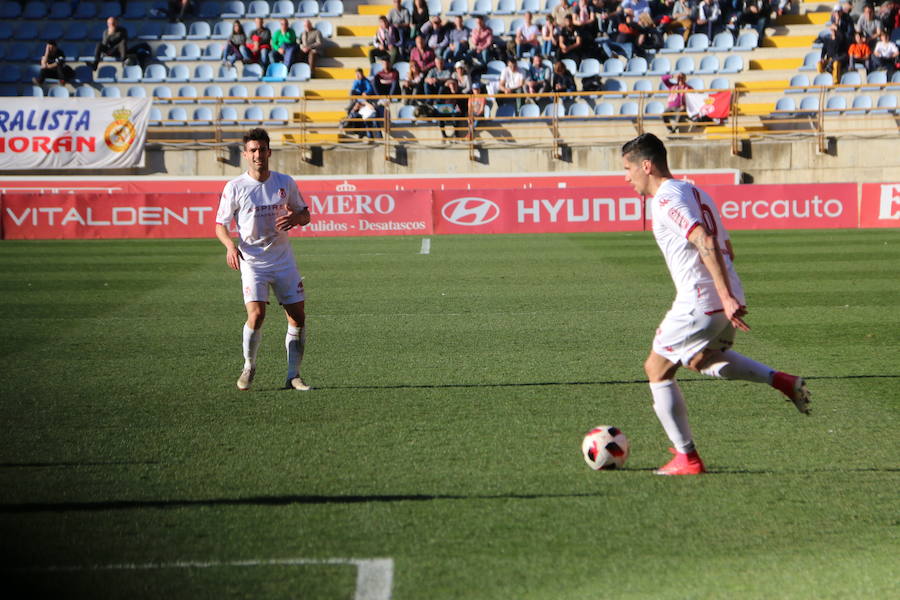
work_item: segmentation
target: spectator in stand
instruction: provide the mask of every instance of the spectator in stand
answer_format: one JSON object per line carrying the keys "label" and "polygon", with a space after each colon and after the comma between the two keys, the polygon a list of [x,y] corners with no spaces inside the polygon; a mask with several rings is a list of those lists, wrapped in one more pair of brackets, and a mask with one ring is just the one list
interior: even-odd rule
{"label": "spectator in stand", "polygon": [[776,0],[778,1],[773,3],[774,7],[774,13],[779,17],[785,14],[789,14],[792,8],[792,0]]}
{"label": "spectator in stand", "polygon": [[168,8],[167,10],[169,22],[183,21],[186,14],[193,12],[192,0],[168,0]]}
{"label": "spectator in stand", "polygon": [[453,77],[453,74],[447,66],[445,62],[442,58],[438,57],[435,60],[433,65],[426,74],[424,82],[424,90],[426,95],[433,95],[445,93],[445,87],[447,80]]}
{"label": "spectator in stand", "polygon": [[635,20],[639,19],[641,14],[647,13],[646,14],[650,15],[651,9],[649,0],[624,0],[619,7],[624,11],[631,10]]}
{"label": "spectator in stand", "polygon": [[386,56],[391,64],[396,61],[401,55],[401,50],[403,42],[399,29],[394,25],[384,16],[379,16],[379,25],[373,41],[373,47],[369,53],[370,64]]}
{"label": "spectator in stand", "polygon": [[290,26],[286,17],[279,20],[279,28],[272,36],[271,44],[272,46],[272,58],[277,62],[283,62],[289,71],[294,62],[294,58],[299,50],[296,33]]}
{"label": "spectator in stand", "polygon": [[[507,60],[507,64],[501,72],[498,83],[498,92],[504,94],[517,94],[524,93],[525,75],[518,67],[517,61],[513,56]],[[516,104],[521,104],[521,99],[517,99]]]}
{"label": "spectator in stand", "polygon": [[45,45],[45,49],[40,61],[40,70],[37,76],[31,80],[36,85],[43,85],[45,78],[58,79],[59,85],[72,84],[75,75],[73,69],[69,66],[65,64],[65,53],[59,47],[56,40],[48,40]]}
{"label": "spectator in stand", "polygon": [[[850,15],[848,2],[843,5],[844,11],[841,6],[836,6],[829,21],[829,25],[833,23],[837,26],[840,33],[845,40],[853,39],[855,28],[854,20]],[[820,42],[825,36],[820,36]]]}
{"label": "spectator in stand", "polygon": [[435,54],[444,57],[450,42],[449,31],[449,27],[445,26],[440,16],[434,14],[429,21],[422,26],[420,35],[425,38],[426,44]]}
{"label": "spectator in stand", "polygon": [[863,13],[865,7],[869,2],[869,0],[844,0],[841,4],[842,10],[850,16],[854,23],[858,20]]}
{"label": "spectator in stand", "polygon": [[251,62],[251,54],[246,45],[247,39],[243,26],[239,20],[234,20],[233,25],[232,32],[225,46],[223,53],[222,62],[232,66],[239,60],[246,63]]}
{"label": "spectator in stand", "polygon": [[722,11],[718,0],[702,0],[698,7],[697,17],[695,23],[694,31],[705,33],[710,40],[723,28],[724,24]]}
{"label": "spectator in stand", "polygon": [[838,81],[843,68],[846,64],[847,60],[847,42],[838,29],[837,25],[831,23],[827,33],[822,40],[822,46],[820,58],[817,64],[817,70],[819,73],[826,72],[831,72],[834,82]]}
{"label": "spectator in stand", "polygon": [[469,98],[467,111],[469,122],[469,131],[465,138],[470,141],[477,135],[479,124],[478,118],[484,117],[487,106],[487,98],[483,93],[483,87],[480,81],[474,81],[472,84],[472,94]]}
{"label": "spectator in stand", "polygon": [[587,0],[577,0],[573,7],[572,15],[575,26],[579,28],[583,40],[587,41],[592,40],[596,37],[598,31],[597,18],[593,5]]}
{"label": "spectator in stand", "polygon": [[573,92],[577,90],[575,79],[573,75],[569,72],[564,63],[558,61],[554,63],[551,79],[551,86],[552,92],[557,93]]}
{"label": "spectator in stand", "polygon": [[382,67],[373,77],[373,85],[376,95],[384,96],[389,95],[399,95],[399,73],[388,58],[382,58],[381,63]]}
{"label": "spectator in stand", "polygon": [[414,0],[411,18],[410,36],[413,38],[420,35],[421,29],[430,20],[429,9],[425,0]]}
{"label": "spectator in stand", "polygon": [[552,70],[538,54],[533,55],[528,69],[526,73],[525,84],[525,91],[530,94],[542,94],[550,91],[551,84]]}
{"label": "spectator in stand", "polygon": [[533,22],[533,14],[526,11],[523,24],[519,26],[515,32],[515,57],[520,58],[526,53],[533,55],[539,54],[540,44],[540,30]]}
{"label": "spectator in stand", "polygon": [[426,73],[434,66],[436,56],[434,51],[426,45],[425,39],[422,35],[415,38],[415,46],[411,51],[409,60],[410,64],[416,64],[421,72]]}
{"label": "spectator in stand", "polygon": [[456,82],[457,88],[459,89],[459,93],[470,94],[472,91],[472,79],[465,62],[463,61],[457,61],[454,66],[453,78]]}
{"label": "spectator in stand", "polygon": [[664,23],[663,27],[666,32],[675,32],[680,31],[686,43],[693,29],[692,10],[689,0],[666,0],[667,13],[665,14],[670,18]]}
{"label": "spectator in stand", "polygon": [[758,32],[758,38],[761,42],[765,34],[765,28],[768,26],[770,15],[772,11],[769,0],[746,0],[738,21],[739,28],[743,26],[749,26]]}
{"label": "spectator in stand", "polygon": [[247,47],[250,51],[253,60],[261,65],[264,71],[268,66],[272,49],[272,35],[270,30],[264,26],[263,19],[258,17],[254,19],[255,28],[250,35],[250,40],[247,44]]}
{"label": "spectator in stand", "polygon": [[551,13],[556,23],[561,27],[562,27],[565,21],[565,17],[572,14],[571,6],[567,0],[560,0],[554,7]]}
{"label": "spectator in stand", "polygon": [[886,69],[889,80],[894,73],[900,60],[900,53],[896,44],[891,41],[887,32],[882,31],[879,42],[877,43],[873,52],[873,56],[872,60],[874,69]]}
{"label": "spectator in stand", "polygon": [[103,55],[117,58],[124,63],[127,53],[128,34],[127,29],[119,25],[116,17],[110,16],[107,20],[107,27],[103,34],[101,41],[96,46],[95,51],[94,60],[87,65],[95,72]]}
{"label": "spectator in stand", "polygon": [[634,20],[632,12],[629,8],[625,12],[622,20],[617,27],[617,34],[615,38],[616,43],[624,50],[627,57],[629,58],[635,54],[643,47],[646,36],[642,29]]}
{"label": "spectator in stand", "polygon": [[877,13],[877,17],[881,22],[882,28],[882,32],[886,32],[890,35],[897,27],[900,27],[900,4],[895,0],[889,0],[881,4]]}
{"label": "spectator in stand", "polygon": [[863,34],[865,42],[873,46],[877,42],[881,32],[881,21],[875,17],[873,8],[871,4],[867,4],[864,8],[862,14],[856,22],[856,32]]}
{"label": "spectator in stand", "polygon": [[665,113],[663,116],[663,120],[668,130],[674,134],[677,130],[677,126],[670,125],[670,122],[674,117],[676,124],[683,121],[687,118],[685,110],[685,94],[687,90],[694,89],[686,83],[686,77],[684,73],[678,72],[673,75],[665,75],[661,78],[664,86],[668,89],[670,93],[667,99]]}
{"label": "spectator in stand", "polygon": [[443,56],[446,61],[455,63],[460,60],[467,60],[469,56],[469,38],[471,33],[464,23],[462,15],[457,15],[452,27],[448,33],[448,43],[444,52]]}
{"label": "spectator in stand", "polygon": [[579,30],[575,27],[573,15],[567,14],[564,19],[563,25],[558,36],[559,59],[571,59],[577,61],[581,60],[582,54],[583,43]]}
{"label": "spectator in stand", "polygon": [[424,89],[424,81],[425,73],[419,68],[418,63],[410,62],[409,69],[407,76],[401,83],[401,92],[405,99],[406,104],[410,103],[409,97],[422,94]]}
{"label": "spectator in stand", "polygon": [[849,60],[849,70],[853,71],[862,66],[867,73],[871,70],[871,62],[872,50],[867,42],[862,32],[856,32],[855,37],[855,42],[849,46],[847,53]]}
{"label": "spectator in stand", "polygon": [[482,65],[486,65],[492,58],[493,32],[491,28],[486,26],[483,14],[476,17],[476,26],[472,29],[469,41],[469,45],[475,59],[479,61]]}
{"label": "spectator in stand", "polygon": [[388,13],[386,18],[388,22],[396,28],[400,38],[401,45],[405,47],[411,39],[411,17],[410,12],[401,2],[401,0],[393,0],[393,7]]}
{"label": "spectator in stand", "polygon": [[541,38],[540,55],[549,58],[556,56],[558,53],[558,41],[559,31],[553,15],[549,14],[541,28]]}
{"label": "spectator in stand", "polygon": [[324,40],[320,31],[314,27],[311,21],[308,19],[304,21],[304,28],[299,40],[299,49],[298,60],[306,62],[309,66],[311,74],[314,70],[317,57],[324,45]]}
{"label": "spectator in stand", "polygon": [[350,94],[351,98],[355,96],[368,96],[375,95],[375,90],[373,84],[365,75],[363,69],[357,68],[355,71],[355,77],[354,82],[351,87]]}

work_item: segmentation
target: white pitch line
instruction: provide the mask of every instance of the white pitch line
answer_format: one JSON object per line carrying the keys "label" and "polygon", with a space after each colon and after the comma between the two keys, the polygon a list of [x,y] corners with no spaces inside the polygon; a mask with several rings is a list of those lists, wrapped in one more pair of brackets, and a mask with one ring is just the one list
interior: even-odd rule
{"label": "white pitch line", "polygon": [[11,569],[20,571],[57,572],[101,571],[123,570],[127,571],[197,568],[276,566],[329,565],[351,565],[357,568],[356,586],[354,600],[391,600],[394,563],[390,558],[367,559],[345,558],[311,559],[301,558],[288,558],[286,559],[273,559],[230,561],[180,561],[168,563],[134,563],[33,567]]}
{"label": "white pitch line", "polygon": [[425,255],[430,254],[431,242],[430,238],[423,238],[422,240],[420,254]]}

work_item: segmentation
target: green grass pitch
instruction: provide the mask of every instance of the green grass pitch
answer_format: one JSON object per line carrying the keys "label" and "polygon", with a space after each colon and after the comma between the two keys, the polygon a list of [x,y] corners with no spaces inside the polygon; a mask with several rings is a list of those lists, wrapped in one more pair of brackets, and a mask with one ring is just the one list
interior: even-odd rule
{"label": "green grass pitch", "polygon": [[[300,239],[293,243],[306,282],[309,337],[303,376],[318,389],[307,394],[279,389],[284,380],[284,316],[272,307],[265,325],[256,382],[251,392],[237,392],[243,312],[238,275],[226,268],[223,249],[214,239],[182,241],[3,242],[0,246],[2,334],[0,473],[0,572],[6,597],[109,598],[376,598],[347,559],[392,559],[391,597],[395,599],[560,600],[605,598],[884,598],[900,596],[898,525],[900,377],[900,230],[734,232],[737,266],[748,292],[750,333],[738,335],[737,350],[777,368],[806,375],[813,393],[814,415],[806,419],[770,387],[680,374],[697,442],[711,473],[698,478],[660,478],[650,472],[667,459],[667,440],[654,414],[641,366],[654,331],[675,293],[651,234],[434,237],[429,255],[420,254],[421,238]],[[619,426],[630,438],[633,451],[624,471],[590,472],[580,454],[581,435],[599,423]]]}

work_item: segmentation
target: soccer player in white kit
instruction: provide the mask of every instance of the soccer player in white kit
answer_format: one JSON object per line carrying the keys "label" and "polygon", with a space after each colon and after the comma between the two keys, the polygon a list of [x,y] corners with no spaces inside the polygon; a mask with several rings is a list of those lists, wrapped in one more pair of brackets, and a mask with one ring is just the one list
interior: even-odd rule
{"label": "soccer player in white kit", "polygon": [[[285,388],[306,391],[310,388],[299,375],[305,347],[306,336],[303,282],[295,261],[288,233],[295,226],[305,226],[311,221],[308,207],[301,197],[295,181],[290,176],[269,170],[270,147],[268,133],[263,129],[256,127],[243,136],[243,155],[248,163],[248,170],[241,176],[228,182],[223,191],[217,213],[215,231],[217,237],[226,248],[226,261],[229,267],[240,271],[247,317],[243,330],[243,346],[244,366],[237,383],[238,390],[249,390],[256,373],[256,359],[271,286],[287,317],[288,324],[285,342],[288,361]],[[234,220],[238,226],[238,241],[237,246],[229,233],[229,226]]]}
{"label": "soccer player in white kit", "polygon": [[766,383],[783,393],[801,413],[810,414],[810,395],[803,378],[775,370],[731,350],[736,330],[750,331],[743,318],[747,311],[741,282],[733,266],[734,252],[717,207],[708,194],[688,182],[674,179],[668,167],[666,147],[655,135],[643,134],[628,142],[621,148],[625,177],[638,194],[652,196],[651,204],[654,236],[663,254],[677,291],[675,301],[658,328],[644,368],[649,380],[656,414],[673,445],[674,458],[654,473],[662,475],[692,475],[706,472],[693,440],[685,403],[675,377],[678,368],[683,365],[697,372],[716,377]]}

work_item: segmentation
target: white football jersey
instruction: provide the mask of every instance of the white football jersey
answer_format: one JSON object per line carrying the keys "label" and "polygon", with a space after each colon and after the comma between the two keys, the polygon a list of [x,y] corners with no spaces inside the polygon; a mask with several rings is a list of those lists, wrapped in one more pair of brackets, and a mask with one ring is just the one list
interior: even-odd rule
{"label": "white football jersey", "polygon": [[733,295],[743,305],[745,300],[741,282],[734,268],[725,242],[729,239],[717,207],[708,194],[686,181],[669,179],[662,184],[651,201],[654,236],[663,254],[677,291],[676,303],[691,303],[706,312],[721,310],[722,306],[711,275],[703,263],[696,247],[687,238],[696,226],[701,226],[716,238],[718,246],[723,255]]}
{"label": "white football jersey", "polygon": [[286,213],[285,205],[290,205],[296,211],[306,209],[307,205],[301,197],[295,181],[289,176],[272,171],[265,182],[259,182],[246,173],[226,183],[221,197],[216,219],[217,223],[229,227],[232,221],[236,221],[239,238],[238,247],[246,263],[254,267],[270,267],[295,263],[288,233],[276,228],[276,219]]}

